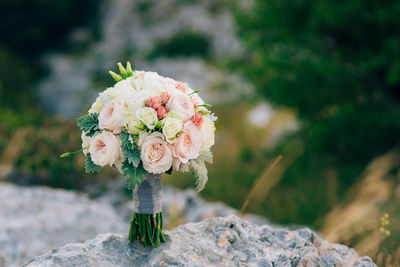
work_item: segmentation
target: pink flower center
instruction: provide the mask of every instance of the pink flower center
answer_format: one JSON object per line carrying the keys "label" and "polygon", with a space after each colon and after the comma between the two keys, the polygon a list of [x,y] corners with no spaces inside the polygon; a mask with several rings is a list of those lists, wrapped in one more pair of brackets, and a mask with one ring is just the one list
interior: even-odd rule
{"label": "pink flower center", "polygon": [[96,144],[96,146],[95,146],[97,151],[99,151],[106,147],[105,143],[103,141],[99,140]]}
{"label": "pink flower center", "polygon": [[164,156],[165,152],[165,150],[164,146],[160,143],[155,143],[151,145],[151,148],[148,154],[148,158],[149,162],[156,163],[160,161]]}
{"label": "pink flower center", "polygon": [[192,141],[190,135],[186,134],[183,139],[183,145],[186,151],[186,152],[190,152],[192,144]]}

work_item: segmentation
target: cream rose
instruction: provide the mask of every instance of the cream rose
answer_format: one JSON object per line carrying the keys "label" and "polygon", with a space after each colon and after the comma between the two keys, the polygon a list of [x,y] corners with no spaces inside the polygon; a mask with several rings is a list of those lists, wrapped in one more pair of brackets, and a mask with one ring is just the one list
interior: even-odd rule
{"label": "cream rose", "polygon": [[119,162],[121,155],[121,141],[117,136],[110,132],[105,131],[97,135],[92,139],[90,143],[89,152],[91,156],[92,161],[97,165],[101,166],[112,165]]}
{"label": "cream rose", "polygon": [[200,151],[206,151],[210,149],[214,144],[215,143],[214,136],[215,128],[214,121],[205,116],[204,119],[203,123],[201,124],[200,131],[202,140],[201,145]]}
{"label": "cream rose", "polygon": [[180,134],[177,139],[174,145],[174,157],[179,159],[183,163],[187,163],[191,159],[198,158],[202,142],[201,136],[199,130],[192,121],[187,121],[183,127],[184,133]]}
{"label": "cream rose", "polygon": [[[83,131],[81,135],[82,143],[82,148],[86,148],[86,147],[90,146],[90,145],[92,138],[93,137],[86,136],[86,132]],[[88,149],[84,149],[83,152],[85,155],[89,152]]]}
{"label": "cream rose", "polygon": [[193,116],[194,112],[194,106],[189,96],[184,93],[177,90],[175,90],[172,94],[171,92],[170,98],[166,106],[167,107],[169,111],[173,111],[177,113],[182,116],[184,120],[190,119]]}
{"label": "cream rose", "polygon": [[126,123],[125,127],[127,128],[128,132],[134,135],[136,135],[140,133],[140,131],[144,129],[144,125],[140,120],[133,116],[129,116],[126,121]]}
{"label": "cream rose", "polygon": [[142,122],[150,129],[154,129],[157,124],[158,120],[157,116],[157,112],[152,108],[148,107],[145,107],[138,110],[137,109],[136,115],[138,119]]}
{"label": "cream rose", "polygon": [[106,104],[102,110],[99,115],[99,127],[102,129],[107,129],[109,130],[118,132],[124,126],[125,122],[125,118],[123,110],[123,106],[114,102],[115,101],[111,101]]}
{"label": "cream rose", "polygon": [[163,121],[163,130],[162,128],[163,133],[166,138],[167,142],[171,144],[175,142],[176,140],[176,136],[182,129],[182,121],[176,118],[165,118]]}
{"label": "cream rose", "polygon": [[101,97],[97,97],[96,101],[94,102],[89,110],[89,113],[100,113],[104,105],[103,101],[102,101]]}
{"label": "cream rose", "polygon": [[143,164],[144,169],[150,173],[158,174],[163,173],[167,171],[171,168],[173,159],[171,150],[167,142],[163,141],[163,135],[158,132],[154,132],[146,137],[142,144],[141,149],[141,157]]}

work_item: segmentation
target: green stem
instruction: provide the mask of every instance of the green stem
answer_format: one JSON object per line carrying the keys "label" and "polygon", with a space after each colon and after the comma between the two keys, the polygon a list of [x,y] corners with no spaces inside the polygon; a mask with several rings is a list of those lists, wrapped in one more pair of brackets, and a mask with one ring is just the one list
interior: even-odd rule
{"label": "green stem", "polygon": [[135,220],[136,212],[135,214],[134,212],[133,217],[131,221],[129,236],[129,239],[131,243],[133,242],[136,230],[135,225]]}
{"label": "green stem", "polygon": [[191,96],[195,94],[200,92],[200,90],[196,90],[194,91],[187,96]]}
{"label": "green stem", "polygon": [[85,147],[73,152],[67,152],[59,156],[62,158],[67,157],[68,157],[72,155],[76,154],[84,150],[89,148],[90,147],[89,145]]}
{"label": "green stem", "polygon": [[158,247],[161,242],[167,242],[162,232],[162,212],[155,214],[142,214],[134,213],[131,221],[129,235],[129,240],[132,244],[136,240],[138,240],[145,246],[149,245],[153,247]]}

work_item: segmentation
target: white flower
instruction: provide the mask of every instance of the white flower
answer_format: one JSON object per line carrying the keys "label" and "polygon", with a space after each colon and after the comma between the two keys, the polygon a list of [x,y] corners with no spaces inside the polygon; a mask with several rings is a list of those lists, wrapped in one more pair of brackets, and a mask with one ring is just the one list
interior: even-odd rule
{"label": "white flower", "polygon": [[92,161],[97,165],[102,166],[110,165],[111,166],[116,163],[117,163],[121,156],[121,141],[117,136],[110,132],[105,131],[93,137],[90,143],[89,152],[91,156]]}
{"label": "white flower", "polygon": [[163,133],[165,136],[168,143],[174,143],[176,140],[176,136],[182,129],[182,123],[179,119],[175,118],[165,118],[163,121],[163,125],[162,129]]}
{"label": "white flower", "polygon": [[168,143],[163,140],[163,135],[158,132],[154,132],[148,136],[147,136],[142,144],[141,151],[141,157],[143,164],[144,169],[150,173],[158,174],[163,173],[167,171],[171,168],[173,159],[172,156],[172,152],[169,147]]}
{"label": "white flower", "polygon": [[138,133],[142,130],[143,130],[144,125],[143,124],[139,119],[134,116],[129,116],[126,121],[125,127],[127,128],[128,132],[129,132],[134,135],[140,134]]}
{"label": "white flower", "polygon": [[132,77],[132,82],[135,89],[139,91],[143,90],[144,78],[144,76],[146,72],[142,71],[135,71],[133,76]]}
{"label": "white flower", "polygon": [[[82,143],[82,148],[85,148],[91,145],[89,144],[91,143],[92,137],[86,136],[87,133],[83,131],[81,135]],[[84,149],[83,152],[85,155],[89,152],[88,149]]]}
{"label": "white flower", "polygon": [[174,91],[176,92],[171,93],[170,98],[166,106],[168,110],[173,111],[181,115],[184,120],[190,119],[193,116],[194,112],[194,106],[189,96],[184,93],[177,90]]}
{"label": "white flower", "polygon": [[101,97],[97,97],[95,102],[94,102],[89,110],[89,113],[100,113],[100,112],[102,109],[104,105],[103,101],[102,101]]}
{"label": "white flower", "polygon": [[135,87],[134,86],[134,79],[131,77],[124,79],[118,82],[114,85],[114,87],[116,90],[117,91],[136,91]]}
{"label": "white flower", "polygon": [[99,115],[99,125],[100,129],[106,129],[117,132],[121,130],[125,123],[125,119],[126,119],[123,112],[123,106],[120,104],[113,101],[110,101],[104,106]]}
{"label": "white flower", "polygon": [[138,119],[146,125],[149,129],[154,129],[158,121],[157,114],[157,112],[153,109],[149,107],[145,107],[138,110],[137,111],[136,115]]}
{"label": "white flower", "polygon": [[210,146],[213,146],[215,142],[214,137],[215,128],[214,121],[213,121],[209,118],[206,116],[205,115],[203,123],[201,125],[200,130],[202,141],[200,151],[206,151],[212,147]]}
{"label": "white flower", "polygon": [[161,95],[161,93],[165,91],[165,87],[162,82],[162,77],[157,74],[158,73],[152,72],[146,72],[144,76],[143,77],[143,90],[153,96],[157,95]]}

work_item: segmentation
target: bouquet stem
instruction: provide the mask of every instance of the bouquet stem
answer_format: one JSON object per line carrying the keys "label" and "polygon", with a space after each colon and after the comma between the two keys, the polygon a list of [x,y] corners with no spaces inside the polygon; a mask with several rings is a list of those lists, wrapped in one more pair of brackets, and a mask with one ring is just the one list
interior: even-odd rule
{"label": "bouquet stem", "polygon": [[137,185],[133,191],[134,213],[131,222],[129,234],[129,240],[131,243],[138,239],[144,246],[158,247],[160,243],[167,242],[162,231],[163,226],[162,205],[162,190],[161,175],[149,174],[147,178],[138,186]]}
{"label": "bouquet stem", "polygon": [[166,242],[165,236],[162,231],[163,223],[163,219],[162,212],[155,214],[139,214],[134,212],[131,222],[130,230],[129,235],[129,239],[131,243],[136,240],[138,240],[145,246],[159,247],[160,242]]}

